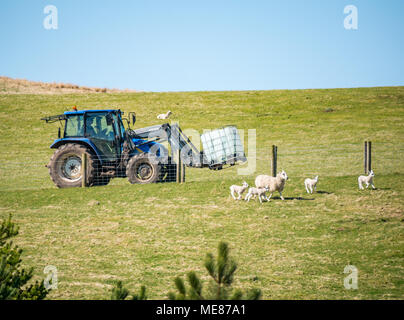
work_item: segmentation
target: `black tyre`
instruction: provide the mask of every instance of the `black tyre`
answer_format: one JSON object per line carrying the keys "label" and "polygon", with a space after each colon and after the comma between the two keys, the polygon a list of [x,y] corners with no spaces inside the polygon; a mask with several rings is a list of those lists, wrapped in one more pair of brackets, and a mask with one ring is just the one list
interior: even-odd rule
{"label": "black tyre", "polygon": [[57,187],[62,188],[75,187],[79,187],[82,185],[81,158],[83,153],[87,154],[88,163],[87,168],[87,185],[91,187],[94,183],[97,175],[96,168],[96,163],[88,148],[77,144],[66,144],[59,147],[52,156],[48,165],[49,171],[51,178]]}
{"label": "black tyre", "polygon": [[160,165],[158,159],[154,156],[150,154],[142,153],[132,157],[129,161],[126,167],[126,174],[130,183],[134,184],[136,183],[141,184],[154,183],[158,181],[160,176]]}

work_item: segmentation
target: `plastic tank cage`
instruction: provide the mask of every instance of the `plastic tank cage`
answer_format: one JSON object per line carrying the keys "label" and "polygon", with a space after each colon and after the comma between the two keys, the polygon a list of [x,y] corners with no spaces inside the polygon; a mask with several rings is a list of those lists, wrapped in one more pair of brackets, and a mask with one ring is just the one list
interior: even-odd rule
{"label": "plastic tank cage", "polygon": [[246,159],[242,143],[236,127],[234,126],[227,126],[220,129],[213,130],[205,133],[201,135],[201,139],[203,147],[204,154],[210,165],[229,164],[233,164],[237,161],[246,161]]}

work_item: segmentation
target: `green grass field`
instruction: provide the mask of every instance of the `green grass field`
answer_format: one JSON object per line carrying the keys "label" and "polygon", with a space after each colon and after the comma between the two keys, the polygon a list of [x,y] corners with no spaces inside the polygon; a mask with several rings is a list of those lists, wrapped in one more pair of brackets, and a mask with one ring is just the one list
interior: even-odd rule
{"label": "green grass field", "polygon": [[[193,270],[207,280],[202,260],[207,252],[216,252],[217,243],[222,239],[229,243],[232,255],[238,263],[235,288],[262,288],[264,299],[404,299],[404,126],[404,87],[320,90],[169,93],[142,93],[37,95],[0,94],[0,219],[12,213],[20,228],[20,234],[14,241],[24,249],[24,265],[35,267],[36,278],[43,277],[43,268],[49,264],[58,268],[59,286],[48,297],[52,299],[106,299],[114,281],[120,279],[132,291],[145,284],[151,299],[166,298],[168,292],[174,288],[173,279]],[[57,189],[52,183],[45,167],[53,151],[48,148],[57,135],[57,125],[41,122],[40,117],[61,113],[75,105],[82,108],[119,108],[124,111],[137,111],[137,128],[158,123],[155,116],[170,109],[183,129],[212,129],[232,124],[243,130],[257,129],[257,171],[249,176],[237,176],[238,166],[217,172],[206,169],[188,169],[186,184],[131,185],[124,179],[115,179],[108,186],[84,189]],[[253,184],[256,175],[270,172],[270,151],[272,143],[278,146],[278,168],[286,170],[290,179],[284,190],[285,202],[276,197],[268,203],[233,201],[229,193],[229,185],[244,181]],[[357,176],[363,173],[363,140],[373,141],[373,165],[377,190],[358,191]],[[343,268],[350,263],[358,268],[358,290],[345,290]],[[304,178],[320,175],[317,194],[307,195],[303,184]]]}

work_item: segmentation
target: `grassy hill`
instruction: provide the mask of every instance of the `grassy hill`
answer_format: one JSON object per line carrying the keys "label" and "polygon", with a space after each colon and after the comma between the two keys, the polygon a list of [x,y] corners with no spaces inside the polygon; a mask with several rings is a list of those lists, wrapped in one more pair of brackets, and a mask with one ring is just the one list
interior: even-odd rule
{"label": "grassy hill", "polygon": [[[194,269],[204,277],[203,260],[205,253],[214,251],[220,239],[229,242],[233,256],[239,264],[236,286],[242,288],[261,287],[264,299],[369,299],[404,298],[404,167],[404,127],[404,87],[352,89],[277,91],[158,93],[81,93],[52,95],[28,94],[0,94],[0,177],[0,217],[4,218],[11,212],[22,229],[16,241],[24,250],[24,261],[35,268],[38,277],[47,264],[58,267],[59,288],[51,293],[50,298],[73,299],[106,298],[113,280],[121,279],[132,290],[143,284],[147,286],[150,298],[164,298],[173,287],[173,278]],[[257,129],[257,171],[249,176],[237,176],[237,167],[217,172],[206,169],[188,169],[186,184],[130,185],[126,179],[115,179],[106,187],[60,190],[53,186],[45,166],[53,152],[48,147],[57,135],[57,124],[44,124],[39,118],[69,110],[74,105],[83,108],[119,108],[124,111],[136,111],[138,120],[136,127],[158,124],[155,115],[170,110],[183,129],[204,130],[234,123],[240,130]],[[270,150],[272,143],[278,146],[278,167],[287,171],[290,178],[284,191],[285,202],[277,198],[262,205],[255,201],[249,203],[232,201],[228,187],[244,180],[253,185],[255,175],[270,172]],[[363,140],[373,141],[373,166],[377,190],[358,191],[357,176],[363,173]],[[343,285],[344,267],[350,263],[359,269],[358,290],[346,290]],[[304,191],[303,178],[320,175],[317,194],[309,195]]]}

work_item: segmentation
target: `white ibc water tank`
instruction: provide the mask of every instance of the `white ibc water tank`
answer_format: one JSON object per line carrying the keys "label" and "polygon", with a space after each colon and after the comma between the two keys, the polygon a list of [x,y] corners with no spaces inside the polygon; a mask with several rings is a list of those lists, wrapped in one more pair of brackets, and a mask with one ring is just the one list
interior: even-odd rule
{"label": "white ibc water tank", "polygon": [[237,161],[244,161],[246,160],[244,151],[238,131],[235,126],[227,126],[220,129],[213,130],[205,133],[201,135],[201,139],[203,147],[203,151],[209,164],[211,165],[218,164],[233,163]]}

